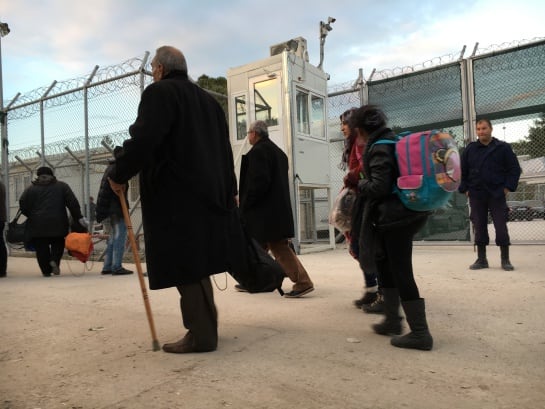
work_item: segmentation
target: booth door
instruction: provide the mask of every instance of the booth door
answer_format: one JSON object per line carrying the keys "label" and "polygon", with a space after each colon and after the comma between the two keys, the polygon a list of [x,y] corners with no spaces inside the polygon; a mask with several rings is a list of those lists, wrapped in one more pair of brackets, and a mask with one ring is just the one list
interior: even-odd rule
{"label": "booth door", "polygon": [[251,78],[249,86],[250,91],[249,95],[250,99],[251,115],[252,120],[263,120],[268,124],[269,138],[276,144],[287,154],[287,148],[284,133],[282,117],[283,113],[281,85],[282,83],[280,73],[270,73],[263,76]]}

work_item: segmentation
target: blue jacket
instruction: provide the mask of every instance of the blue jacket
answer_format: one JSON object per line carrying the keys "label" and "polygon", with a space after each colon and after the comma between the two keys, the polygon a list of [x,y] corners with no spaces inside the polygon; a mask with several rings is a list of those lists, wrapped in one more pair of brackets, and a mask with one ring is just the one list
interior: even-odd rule
{"label": "blue jacket", "polygon": [[504,187],[512,192],[516,191],[521,172],[520,165],[516,156],[511,147],[508,143],[492,138],[492,140],[488,145],[484,145],[477,141],[471,142],[464,150],[461,158],[462,180],[458,190],[462,193],[468,192],[472,197],[482,198],[490,196],[498,198],[504,196]]}

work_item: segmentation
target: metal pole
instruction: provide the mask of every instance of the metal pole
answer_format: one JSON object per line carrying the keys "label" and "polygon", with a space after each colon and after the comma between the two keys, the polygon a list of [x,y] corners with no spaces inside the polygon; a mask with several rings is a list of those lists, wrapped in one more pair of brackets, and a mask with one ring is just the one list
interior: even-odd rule
{"label": "metal pole", "polygon": [[[99,67],[97,64],[86,82],[83,90],[84,94],[84,116],[85,158],[85,175],[85,188],[81,190],[83,191],[82,203],[85,203],[85,213],[89,222],[92,218],[90,212],[90,169],[89,165],[90,161],[89,142],[89,125],[88,92],[88,88]],[[82,182],[84,178],[82,174]]]}
{"label": "metal pole", "polygon": [[8,220],[10,217],[9,212],[10,208],[9,205],[10,201],[9,196],[9,175],[8,152],[7,123],[7,113],[4,109],[3,94],[2,62],[1,51],[1,38],[9,33],[9,29],[7,23],[0,23],[1,27],[0,28],[0,118],[1,128],[0,128],[2,152],[2,162],[3,176],[5,188],[5,202]]}
{"label": "metal pole", "polygon": [[[41,141],[41,150],[42,154],[41,159],[41,166],[45,166],[46,162],[45,145],[45,135],[44,112],[44,101],[49,93],[57,83],[56,79],[45,92],[40,100],[40,119]],[[49,167],[51,165],[48,163]]]}

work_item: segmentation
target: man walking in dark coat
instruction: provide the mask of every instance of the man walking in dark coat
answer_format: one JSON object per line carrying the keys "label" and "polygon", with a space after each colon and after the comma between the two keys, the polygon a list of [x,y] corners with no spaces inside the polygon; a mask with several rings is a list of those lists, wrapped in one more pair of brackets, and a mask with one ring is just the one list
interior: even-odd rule
{"label": "man walking in dark coat", "polygon": [[66,211],[68,207],[73,220],[72,229],[78,228],[78,231],[87,231],[87,223],[81,212],[80,204],[68,184],[56,179],[51,168],[44,166],[37,169],[37,177],[21,196],[19,202],[21,211],[28,219],[25,234],[25,243],[35,247],[37,261],[44,277],[48,277],[52,274],[56,275],[60,274],[60,263],[65,247],[65,238],[69,231],[69,221]]}
{"label": "man walking in dark coat", "polygon": [[189,80],[186,61],[182,52],[172,46],[159,47],[151,63],[154,83],[148,86],[142,94],[136,121],[129,128],[131,138],[124,142],[122,154],[117,158],[110,175],[112,188],[117,194],[129,179],[139,173],[147,270],[150,290],[177,287],[181,296],[180,303],[184,326],[188,330],[185,336],[177,342],[162,345],[164,351],[174,353],[205,352],[217,349],[217,315],[210,275],[228,271],[231,265],[235,246],[241,247],[241,236],[231,236],[238,218],[236,208],[236,180],[232,153],[224,110],[214,98]]}
{"label": "man walking in dark coat", "polygon": [[288,159],[285,153],[269,139],[267,124],[263,121],[256,121],[250,125],[248,136],[252,149],[242,157],[240,181],[240,208],[243,221],[250,236],[257,240],[266,249],[270,249],[276,260],[283,268],[288,278],[294,283],[292,290],[283,296],[290,298],[300,297],[314,290],[313,284],[307,272],[290,246],[288,239],[294,236],[294,225],[289,188],[288,167]]}
{"label": "man walking in dark coat", "polygon": [[521,171],[520,165],[516,156],[509,144],[492,137],[492,125],[488,119],[479,119],[476,125],[478,140],[470,143],[465,149],[461,158],[462,180],[458,190],[468,196],[471,210],[470,218],[474,225],[475,231],[475,242],[478,252],[478,258],[469,268],[473,270],[487,268],[489,267],[486,255],[486,247],[489,243],[488,224],[488,212],[490,211],[496,234],[496,245],[500,247],[502,268],[507,271],[515,270],[509,259],[509,250],[510,240],[507,227],[508,211],[506,200],[507,193],[516,191]]}

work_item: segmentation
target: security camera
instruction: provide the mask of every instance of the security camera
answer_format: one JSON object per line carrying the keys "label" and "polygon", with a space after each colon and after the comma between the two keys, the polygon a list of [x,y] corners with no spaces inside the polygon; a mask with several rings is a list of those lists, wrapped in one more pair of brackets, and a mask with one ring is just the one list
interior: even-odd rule
{"label": "security camera", "polygon": [[337,20],[336,19],[332,17],[328,17],[328,23],[333,23]]}

